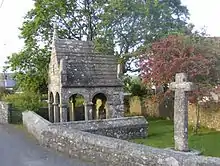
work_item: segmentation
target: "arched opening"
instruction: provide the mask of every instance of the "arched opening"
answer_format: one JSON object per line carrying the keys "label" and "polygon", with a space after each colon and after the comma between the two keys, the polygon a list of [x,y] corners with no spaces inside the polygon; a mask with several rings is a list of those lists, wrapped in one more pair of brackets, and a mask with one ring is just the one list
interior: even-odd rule
{"label": "arched opening", "polygon": [[68,115],[68,121],[80,121],[85,120],[85,105],[84,107],[85,100],[83,96],[79,94],[74,94],[69,98]]}
{"label": "arched opening", "polygon": [[55,118],[53,118],[57,121],[55,122],[60,122],[60,113],[61,115],[60,110],[60,96],[58,92],[57,91],[55,98],[54,109],[55,113],[53,114],[55,114]]}
{"label": "arched opening", "polygon": [[49,97],[48,110],[49,116],[49,120],[50,122],[54,122],[54,110],[53,105],[54,101],[54,97],[52,92],[50,92]]}
{"label": "arched opening", "polygon": [[93,105],[92,114],[92,118],[95,119],[106,119],[107,117],[107,98],[103,93],[99,93],[95,95],[92,100]]}

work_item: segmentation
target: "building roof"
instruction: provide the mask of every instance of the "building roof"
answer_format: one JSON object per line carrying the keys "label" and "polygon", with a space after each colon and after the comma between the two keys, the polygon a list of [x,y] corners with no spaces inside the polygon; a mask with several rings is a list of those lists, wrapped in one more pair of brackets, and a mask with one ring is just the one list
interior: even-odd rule
{"label": "building roof", "polygon": [[15,87],[16,83],[13,78],[13,73],[0,73],[0,87],[9,88],[11,88]]}
{"label": "building roof", "polygon": [[82,87],[99,86],[122,86],[122,82],[117,78],[117,61],[115,55],[106,55],[100,54],[95,52],[92,42],[86,41],[80,41],[65,39],[60,39],[56,38],[53,43],[54,51],[57,58],[59,64],[62,58],[63,64],[63,75],[66,75],[66,81],[62,86],[75,87],[79,87],[84,86]]}

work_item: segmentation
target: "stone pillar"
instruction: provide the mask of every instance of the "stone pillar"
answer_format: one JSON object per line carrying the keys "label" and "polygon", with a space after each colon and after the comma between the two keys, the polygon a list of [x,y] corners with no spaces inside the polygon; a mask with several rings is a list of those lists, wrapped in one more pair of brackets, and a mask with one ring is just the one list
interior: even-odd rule
{"label": "stone pillar", "polygon": [[112,102],[108,101],[106,103],[107,107],[106,118],[108,119],[109,118],[113,118],[113,114],[115,114],[115,112],[113,108]]}
{"label": "stone pillar", "polygon": [[54,119],[54,122],[59,122],[59,116],[60,112],[59,114],[59,108],[58,103],[53,103]]}
{"label": "stone pillar", "polygon": [[95,106],[96,119],[97,121],[99,118],[99,111]]}
{"label": "stone pillar", "polygon": [[108,112],[108,117],[111,118],[119,118],[124,117],[124,105],[123,104],[115,105],[111,103],[110,105],[109,103]]}
{"label": "stone pillar", "polygon": [[61,110],[60,109],[61,114],[60,118],[60,122],[67,122],[67,113],[68,105],[64,103],[63,102],[60,106]]}
{"label": "stone pillar", "polygon": [[12,105],[9,103],[4,102],[0,101],[0,122],[1,124],[5,124],[12,123]]}
{"label": "stone pillar", "polygon": [[85,115],[85,121],[88,121],[89,117],[88,116],[88,110],[87,103],[84,103],[84,107]]}
{"label": "stone pillar", "polygon": [[119,116],[120,117],[124,117],[124,92],[120,92],[119,94],[120,104],[118,107],[119,113],[118,117]]}
{"label": "stone pillar", "polygon": [[70,116],[70,121],[74,121],[75,119],[75,100],[71,100],[70,103],[71,103]]}
{"label": "stone pillar", "polygon": [[117,114],[117,118],[124,117],[124,106],[125,105],[121,104],[116,106]]}
{"label": "stone pillar", "polygon": [[89,103],[87,103],[87,109],[88,111],[87,110],[88,114],[88,120],[93,120],[93,103],[91,102]]}
{"label": "stone pillar", "polygon": [[106,113],[106,119],[109,119],[109,106],[107,102],[105,103]]}
{"label": "stone pillar", "polygon": [[110,105],[109,103],[109,111],[111,111],[111,113],[109,113],[111,116],[111,118],[117,118],[124,117],[124,93],[122,92],[114,92],[112,96],[112,101]]}
{"label": "stone pillar", "polygon": [[49,120],[50,122],[54,122],[54,114],[53,103],[52,102],[48,102],[48,114]]}

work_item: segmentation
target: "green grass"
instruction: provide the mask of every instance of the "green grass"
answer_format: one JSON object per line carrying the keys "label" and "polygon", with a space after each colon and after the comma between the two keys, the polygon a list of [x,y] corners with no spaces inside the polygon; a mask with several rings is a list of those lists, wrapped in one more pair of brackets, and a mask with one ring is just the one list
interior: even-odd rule
{"label": "green grass", "polygon": [[[168,120],[151,120],[149,123],[149,134],[147,138],[145,139],[139,139],[131,140],[137,143],[155,147],[162,148],[170,147],[174,147],[173,132],[173,122]],[[195,149],[200,151],[203,155],[210,156],[220,157],[220,132],[214,130],[202,128],[198,130],[198,134],[197,135],[192,132],[192,128],[189,127],[189,145],[190,149]]]}

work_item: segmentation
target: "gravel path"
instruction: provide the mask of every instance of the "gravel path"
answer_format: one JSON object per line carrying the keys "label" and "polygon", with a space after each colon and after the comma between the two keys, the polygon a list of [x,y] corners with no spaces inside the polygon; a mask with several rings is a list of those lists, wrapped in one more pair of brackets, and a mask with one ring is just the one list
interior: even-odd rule
{"label": "gravel path", "polygon": [[11,125],[0,125],[0,166],[93,166],[95,165],[91,164],[77,160],[68,158],[68,157],[56,152],[51,151],[45,148],[40,146],[36,141],[23,130],[15,127]]}

